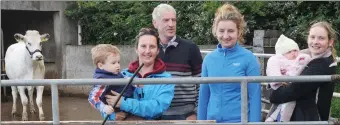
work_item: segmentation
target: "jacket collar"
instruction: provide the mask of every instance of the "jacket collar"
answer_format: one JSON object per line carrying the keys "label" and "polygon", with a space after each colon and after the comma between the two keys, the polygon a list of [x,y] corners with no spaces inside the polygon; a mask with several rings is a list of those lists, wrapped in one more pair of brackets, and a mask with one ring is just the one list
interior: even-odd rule
{"label": "jacket collar", "polygon": [[97,78],[121,78],[122,76],[122,74],[121,73],[115,74],[111,72],[108,72],[108,71],[97,68],[95,70],[94,76],[92,77]]}
{"label": "jacket collar", "polygon": [[172,46],[177,47],[178,43],[179,44],[178,40],[179,42],[179,38],[175,35],[169,42],[167,46],[163,46],[160,42],[160,46],[163,48],[166,48]]}
{"label": "jacket collar", "polygon": [[238,42],[236,42],[236,44],[231,48],[223,48],[221,44],[219,43],[217,46],[218,53],[219,52],[227,53],[236,51],[240,46]]}
{"label": "jacket collar", "polygon": [[[309,49],[304,49],[299,52],[304,53],[310,55],[312,57],[312,60],[320,58],[327,58],[331,56],[332,54],[332,53],[331,49],[329,49],[325,52],[320,54],[313,57],[311,55],[311,53]],[[333,60],[335,60],[332,64],[331,63],[329,67],[337,66],[337,64],[340,60],[336,59]]]}
{"label": "jacket collar", "polygon": [[[156,59],[154,63],[154,67],[152,72],[147,73],[143,76],[140,76],[142,75],[138,73],[137,75],[141,78],[144,78],[150,75],[155,74],[159,74],[163,73],[166,69],[164,62],[161,59],[157,58]],[[138,69],[139,65],[139,61],[137,60],[129,64],[128,71],[129,72],[133,73]]]}
{"label": "jacket collar", "polygon": [[309,49],[304,49],[299,52],[304,53],[309,55],[313,58],[312,59],[322,58],[326,58],[332,55],[331,49],[326,50],[326,52],[320,54],[313,57],[312,57],[311,53]]}

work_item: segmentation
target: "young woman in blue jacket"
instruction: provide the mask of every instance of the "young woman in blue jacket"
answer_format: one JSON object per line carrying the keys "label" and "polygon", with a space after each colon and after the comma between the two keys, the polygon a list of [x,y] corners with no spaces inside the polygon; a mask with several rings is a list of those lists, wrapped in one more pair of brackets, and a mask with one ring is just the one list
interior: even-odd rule
{"label": "young woman in blue jacket", "polygon": [[[156,119],[170,106],[172,99],[174,95],[174,84],[158,84],[156,85],[137,85],[132,98],[126,98],[122,96],[118,103],[116,107],[117,108],[140,118],[147,120]],[[138,56],[138,59],[130,64],[128,68],[122,71],[122,74],[126,77],[132,77],[133,74],[142,63],[145,64],[135,78],[171,78],[171,74],[168,73],[164,70],[166,69],[165,65],[161,59],[156,58],[159,52],[159,40],[158,36],[157,31],[149,28],[142,28],[136,38],[136,52]],[[119,94],[113,91],[111,92],[116,96],[106,95],[108,104],[113,105]]]}
{"label": "young woman in blue jacket", "polygon": [[[245,25],[245,21],[237,8],[229,4],[225,4],[217,9],[213,25],[212,32],[219,42],[216,49],[207,55],[203,61],[201,77],[226,77],[249,76],[260,76],[260,66],[259,62],[252,52],[240,46],[238,42],[242,41],[242,37],[244,33]],[[198,120],[215,120],[219,123],[226,122],[233,123],[241,121],[241,89],[240,82],[235,83],[200,84],[198,108]],[[261,88],[260,83],[248,83],[248,122],[261,122]]]}

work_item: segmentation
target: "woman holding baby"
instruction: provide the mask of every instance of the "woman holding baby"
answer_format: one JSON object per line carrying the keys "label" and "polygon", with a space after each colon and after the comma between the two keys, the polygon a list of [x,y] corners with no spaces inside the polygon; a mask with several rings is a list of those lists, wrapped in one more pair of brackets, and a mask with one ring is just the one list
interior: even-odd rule
{"label": "woman holding baby", "polygon": [[[270,96],[270,102],[276,104],[280,104],[295,101],[295,108],[294,108],[289,121],[327,121],[329,117],[331,102],[332,97],[334,89],[334,82],[295,82],[290,84],[280,86],[273,91]],[[334,44],[336,40],[336,33],[329,23],[325,22],[317,22],[310,27],[307,41],[308,45],[308,49],[302,50],[299,52],[309,55],[311,58],[308,64],[304,66],[300,74],[301,75],[329,75],[336,74],[336,51],[334,47]]]}

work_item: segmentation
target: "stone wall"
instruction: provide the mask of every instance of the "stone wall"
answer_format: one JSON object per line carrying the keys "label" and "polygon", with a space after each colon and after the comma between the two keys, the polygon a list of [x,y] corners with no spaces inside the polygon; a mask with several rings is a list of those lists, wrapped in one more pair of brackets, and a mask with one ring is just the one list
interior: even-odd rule
{"label": "stone wall", "polygon": [[[90,51],[92,47],[95,47],[92,45],[80,45],[82,46],[74,45],[67,45],[65,49],[65,54],[63,55],[64,61],[64,68],[62,69],[64,72],[65,79],[79,79],[92,78],[93,73],[95,68],[95,66],[92,61]],[[121,67],[122,69],[127,68],[129,63],[135,60],[137,57],[134,46],[126,45],[118,45],[117,47],[120,49],[121,53]],[[89,92],[92,86],[91,85],[83,86],[61,85],[63,86],[59,86],[60,91],[64,93],[65,94],[83,94],[87,95]],[[217,46],[215,45],[203,45],[198,47],[201,49],[213,49]],[[204,58],[205,54],[203,54]]]}

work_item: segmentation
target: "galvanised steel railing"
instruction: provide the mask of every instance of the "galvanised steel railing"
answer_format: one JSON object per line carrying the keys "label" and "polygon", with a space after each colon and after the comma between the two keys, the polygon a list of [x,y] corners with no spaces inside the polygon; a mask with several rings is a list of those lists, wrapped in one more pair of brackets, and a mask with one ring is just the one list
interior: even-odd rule
{"label": "galvanised steel railing", "polygon": [[[303,82],[321,82],[340,81],[340,75],[314,75],[312,76],[254,76],[232,77],[202,77],[196,78],[192,77],[186,78],[136,78],[132,83],[133,85],[138,84],[204,84],[211,83],[209,84],[224,83],[229,83],[240,82],[241,86],[241,123],[234,123],[237,124],[268,124],[263,122],[257,123],[248,122],[248,105],[247,91],[248,93],[247,84],[250,82]],[[1,80],[1,86],[44,86],[51,85],[52,102],[52,106],[53,124],[61,124],[59,117],[58,90],[57,85],[92,85],[96,84],[111,85],[123,85],[127,84],[129,79],[38,79],[36,80]],[[317,124],[332,124],[328,121],[317,121],[315,122],[304,122],[302,123]],[[299,122],[286,122],[283,124],[302,124]],[[3,123],[7,122],[0,122]]]}

